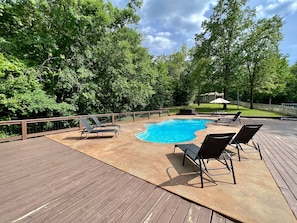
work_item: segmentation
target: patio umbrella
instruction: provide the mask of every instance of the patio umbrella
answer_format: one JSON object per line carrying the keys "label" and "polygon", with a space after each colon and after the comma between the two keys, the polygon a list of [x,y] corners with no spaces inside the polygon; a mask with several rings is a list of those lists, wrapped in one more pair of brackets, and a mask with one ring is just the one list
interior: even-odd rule
{"label": "patio umbrella", "polygon": [[227,104],[231,102],[222,98],[217,98],[213,100],[208,103],[221,104]]}
{"label": "patio umbrella", "polygon": [[231,102],[222,98],[217,98],[213,100],[208,103],[221,104],[227,104]]}

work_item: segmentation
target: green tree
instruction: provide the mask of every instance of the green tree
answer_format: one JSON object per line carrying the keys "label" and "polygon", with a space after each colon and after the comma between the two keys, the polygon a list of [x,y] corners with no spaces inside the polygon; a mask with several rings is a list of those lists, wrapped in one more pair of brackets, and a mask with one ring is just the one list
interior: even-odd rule
{"label": "green tree", "polygon": [[[214,61],[211,65],[213,69],[213,73],[211,76],[215,84],[213,90],[221,91],[223,88],[224,98],[228,98],[228,89],[239,69],[242,63],[240,55],[242,51],[242,39],[241,39],[245,29],[251,24],[251,20],[254,15],[255,11],[245,6],[246,4],[246,0],[219,0],[218,4],[214,8],[209,20],[202,21],[202,32],[195,37],[196,42],[195,49],[195,59],[198,60],[202,58],[210,58]],[[226,109],[226,103],[223,108]]]}
{"label": "green tree", "polygon": [[259,90],[260,93],[263,93],[269,96],[269,104],[273,103],[272,102],[272,98],[273,98],[279,95],[284,94],[290,74],[290,71],[287,59],[284,57],[279,56],[281,55],[271,55],[271,56],[265,59],[262,63],[261,69],[260,72],[260,76],[265,78],[264,79],[261,86]]}
{"label": "green tree", "polygon": [[287,102],[297,102],[297,90],[296,92],[297,86],[297,61],[295,64],[290,67],[290,73],[289,77],[287,81],[286,94],[287,98]]}
{"label": "green tree", "polygon": [[151,81],[151,84],[153,88],[154,92],[154,93],[150,99],[149,107],[148,105],[147,108],[150,109],[157,109],[166,107],[173,106],[173,95],[172,82],[172,78],[168,75],[168,71],[164,61],[159,57],[157,58],[156,58],[154,62],[154,66],[156,69],[156,74],[155,79]]}
{"label": "green tree", "polygon": [[171,81],[171,87],[173,91],[173,101],[174,105],[187,105],[190,101],[191,100],[193,91],[191,83],[189,68],[189,61],[188,59],[189,53],[185,45],[183,45],[180,50],[181,51],[177,51],[172,54],[167,56],[163,56],[162,59],[164,61],[166,68],[167,66],[168,75]]}
{"label": "green tree", "polygon": [[[268,86],[274,76],[271,72],[272,66],[269,67],[265,66],[265,62],[268,58],[279,54],[279,44],[282,38],[281,30],[282,24],[282,20],[279,16],[275,16],[269,19],[261,19],[251,25],[247,30],[244,36],[244,42],[243,59],[247,72],[247,80],[249,84],[250,96],[250,108],[253,108],[254,95],[254,91],[258,91],[263,86]],[[272,89],[271,86],[266,89]],[[269,70],[265,71],[266,67]]]}
{"label": "green tree", "polygon": [[157,71],[147,50],[141,46],[141,36],[135,28],[140,18],[136,13],[143,1],[131,0],[124,9],[120,9],[102,0],[84,0],[80,1],[70,0],[55,1],[45,0],[34,1],[30,0],[18,0],[16,1],[5,1],[1,12],[2,18],[0,25],[1,31],[5,29],[9,32],[1,32],[0,41],[1,51],[14,56],[23,60],[37,73],[36,78],[42,85],[43,90],[58,103],[65,102],[72,105],[76,109],[76,113],[113,112],[127,111],[144,108],[148,105],[151,97],[155,93],[153,86],[157,76]]}
{"label": "green tree", "polygon": [[15,58],[7,58],[0,52],[0,112],[2,115],[1,119],[9,120],[13,118],[35,118],[39,116],[43,116],[45,117],[57,115],[59,116],[71,114],[74,110],[73,106],[65,103],[56,103],[55,98],[49,96],[42,90],[42,86],[37,80],[35,70],[30,69],[22,62]]}
{"label": "green tree", "polygon": [[213,62],[210,58],[206,58],[194,59],[194,57],[193,56],[190,60],[191,62],[190,67],[192,83],[194,87],[194,95],[196,96],[196,100],[199,105],[200,101],[200,95],[206,92],[210,92],[214,90],[215,82],[215,78],[213,77],[214,73],[215,73],[213,69],[214,67],[212,66]]}

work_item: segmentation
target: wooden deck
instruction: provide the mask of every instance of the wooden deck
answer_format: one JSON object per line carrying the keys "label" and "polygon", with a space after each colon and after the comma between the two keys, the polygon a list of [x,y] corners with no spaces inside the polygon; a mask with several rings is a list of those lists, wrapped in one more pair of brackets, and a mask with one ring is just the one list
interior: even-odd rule
{"label": "wooden deck", "polygon": [[209,209],[200,206],[124,172],[70,148],[44,137],[1,144],[0,155],[0,222],[117,222],[212,222],[234,222]]}
{"label": "wooden deck", "polygon": [[[115,168],[70,148],[44,137],[37,138],[0,144],[0,222],[126,222],[232,222],[236,221],[227,218],[207,208],[200,206]],[[255,120],[265,124],[256,137],[260,144],[265,162],[296,217],[297,176],[296,172],[297,156],[297,139],[296,122],[273,120]],[[253,120],[243,120],[247,123]]]}
{"label": "wooden deck", "polygon": [[291,209],[297,219],[297,121],[262,120],[256,122],[260,122],[264,123],[263,129],[257,133],[256,138],[260,144],[263,158],[267,166],[279,188]]}

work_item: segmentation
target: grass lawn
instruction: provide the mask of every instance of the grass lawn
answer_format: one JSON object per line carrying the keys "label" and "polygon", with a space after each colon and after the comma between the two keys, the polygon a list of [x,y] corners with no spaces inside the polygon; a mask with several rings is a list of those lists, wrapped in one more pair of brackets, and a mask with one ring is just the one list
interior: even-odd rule
{"label": "grass lawn", "polygon": [[170,113],[175,114],[179,112],[179,109],[184,108],[195,108],[196,113],[210,113],[218,111],[224,111],[228,113],[229,114],[235,114],[239,111],[242,111],[241,116],[258,117],[276,117],[285,116],[283,115],[278,113],[261,110],[255,109],[250,109],[245,107],[229,104],[227,106],[227,110],[223,110],[223,106],[224,105],[220,104],[201,103],[200,105],[196,104],[191,105],[187,106],[173,107],[169,108]]}

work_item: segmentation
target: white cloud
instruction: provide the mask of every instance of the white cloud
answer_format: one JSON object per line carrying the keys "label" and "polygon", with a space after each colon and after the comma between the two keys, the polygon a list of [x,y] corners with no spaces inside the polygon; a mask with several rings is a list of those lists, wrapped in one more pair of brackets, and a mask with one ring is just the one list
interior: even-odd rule
{"label": "white cloud", "polygon": [[171,53],[181,47],[184,42],[191,48],[194,44],[194,35],[201,32],[201,22],[207,19],[206,14],[217,1],[218,0],[204,1],[192,1],[170,0],[172,1],[164,0],[144,0],[142,9],[140,11],[141,15],[140,30],[146,37],[143,44],[156,54]]}
{"label": "white cloud", "polygon": [[195,32],[200,32],[201,22],[206,19],[205,14],[216,1],[215,0],[209,1],[192,1],[170,0],[172,1],[164,0],[144,0],[144,3],[142,11],[142,19],[141,23],[144,27],[148,24],[154,23],[158,24],[159,27],[163,27],[167,29],[178,30],[186,36],[189,32],[191,36]]}
{"label": "white cloud", "polygon": [[140,32],[145,34],[156,33],[157,31],[158,30],[153,27],[149,26],[144,26],[146,27],[142,27],[140,28]]}
{"label": "white cloud", "polygon": [[[219,0],[196,1],[192,0],[143,0],[143,7],[138,12],[141,17],[139,25],[139,30],[144,36],[143,45],[149,49],[151,53],[156,55],[163,54],[168,54],[172,53],[176,50],[180,50],[181,46],[185,43],[188,48],[194,46],[194,40],[195,34],[201,33],[201,22],[207,19],[212,13],[212,9]],[[250,1],[247,1],[247,5],[257,10],[257,16],[260,18],[269,18],[276,15],[283,17],[284,21],[284,25],[282,30],[284,35],[284,40],[281,44],[282,53],[290,55],[290,64],[294,63],[297,59],[296,50],[293,46],[296,42],[297,34],[295,31],[295,24],[297,20],[297,0],[254,0]],[[131,0],[110,0],[114,5],[123,7]]]}
{"label": "white cloud", "polygon": [[283,17],[285,17],[289,14],[292,15],[296,13],[297,11],[297,4],[296,0],[272,0],[266,1],[266,2],[262,0],[263,1],[259,1],[258,5],[256,5],[256,7],[258,14],[259,17],[270,17],[277,14]]}
{"label": "white cloud", "polygon": [[166,37],[164,38],[169,37],[172,35],[170,32],[169,32],[159,32],[155,35],[162,37]]}
{"label": "white cloud", "polygon": [[176,42],[170,39],[171,35],[171,33],[167,32],[160,32],[153,35],[147,35],[144,40],[144,45],[150,49],[152,51],[158,54],[160,54],[164,53],[164,51],[172,49],[176,44]]}

